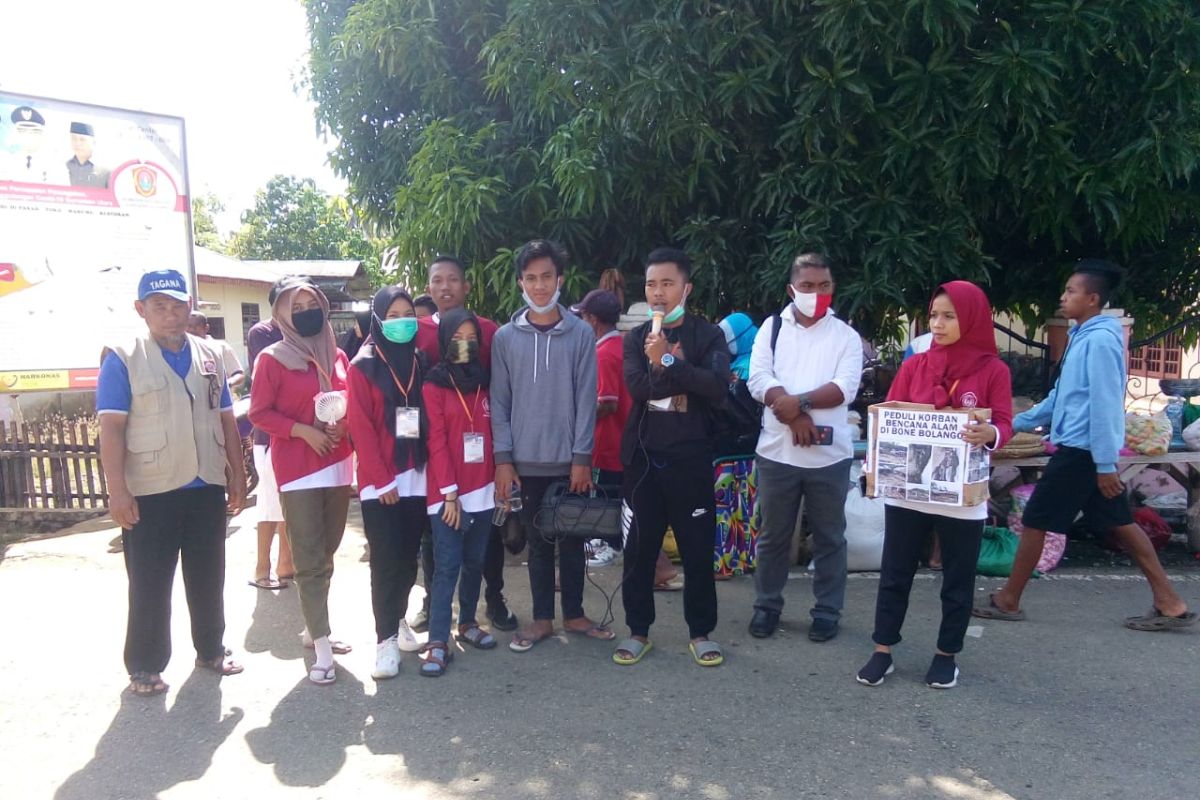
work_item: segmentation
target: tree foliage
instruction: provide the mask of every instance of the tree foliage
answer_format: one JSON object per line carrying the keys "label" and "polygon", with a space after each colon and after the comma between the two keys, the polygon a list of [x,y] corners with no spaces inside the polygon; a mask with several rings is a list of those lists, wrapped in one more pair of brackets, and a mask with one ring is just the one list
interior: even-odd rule
{"label": "tree foliage", "polygon": [[343,198],[331,197],[317,188],[312,180],[278,175],[269,180],[265,188],[257,191],[254,208],[241,213],[242,228],[231,238],[230,252],[243,260],[350,260],[377,261],[375,247],[361,230],[354,224],[348,203]]}
{"label": "tree foliage", "polygon": [[225,254],[227,245],[216,224],[216,217],[225,211],[225,205],[215,194],[210,193],[192,198],[191,205],[194,245]]}
{"label": "tree foliage", "polygon": [[582,271],[571,278],[579,289],[607,265],[636,273],[646,252],[666,242],[683,246],[694,256],[697,307],[712,314],[740,307],[763,312],[782,303],[787,266],[798,252],[818,248],[837,260],[841,309],[870,332],[926,300],[937,283],[959,276],[983,282],[996,305],[1032,315],[1052,312],[1069,264],[1081,256],[1106,255],[1127,264],[1132,275],[1120,300],[1148,325],[1197,308],[1200,11],[1192,0],[335,0],[307,0],[312,42],[310,75],[320,123],[339,138],[332,165],[349,180],[355,207],[389,230],[401,263],[421,263],[438,251],[457,252],[484,269],[475,300],[490,310],[515,301],[510,249],[537,235],[560,239]]}

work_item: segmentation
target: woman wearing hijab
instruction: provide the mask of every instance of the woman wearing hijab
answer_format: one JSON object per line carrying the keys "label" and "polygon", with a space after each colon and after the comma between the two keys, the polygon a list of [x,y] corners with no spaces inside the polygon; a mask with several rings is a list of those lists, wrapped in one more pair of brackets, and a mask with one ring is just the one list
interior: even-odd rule
{"label": "woman wearing hijab", "polygon": [[753,345],[758,328],[747,314],[740,312],[736,312],[726,317],[718,323],[723,332],[731,355],[731,372],[744,382],[749,379],[750,358]]}
{"label": "woman wearing hijab", "polygon": [[[943,564],[941,597],[942,615],[936,651],[924,681],[932,688],[945,689],[955,687],[960,672],[954,659],[961,650],[971,611],[976,567],[988,504],[960,507],[887,498],[885,514],[885,536],[875,617],[875,652],[855,677],[863,685],[879,686],[894,669],[891,648],[899,642],[913,581],[927,536],[932,530],[940,537]],[[1008,368],[999,358],[994,338],[991,307],[983,290],[968,281],[952,281],[941,286],[931,301],[928,318],[934,342],[929,350],[904,362],[888,394],[887,400],[929,404],[937,408],[989,408],[993,416],[990,422],[965,427],[960,436],[973,447],[997,448],[1012,437],[1012,381]]]}
{"label": "woman wearing hijab", "polygon": [[426,489],[425,468],[428,456],[425,440],[428,424],[422,409],[422,375],[425,357],[415,347],[417,320],[411,296],[399,286],[383,288],[373,297],[368,339],[350,365],[347,423],[357,457],[357,478],[365,533],[368,540],[372,603],[377,633],[376,667],[371,676],[378,680],[397,676],[403,651],[414,652],[421,646],[405,620],[409,595],[417,575],[421,539],[426,523]]}
{"label": "woman wearing hijab", "polygon": [[449,643],[452,600],[456,581],[459,589],[458,639],[479,649],[494,649],[497,640],[479,627],[475,618],[494,505],[495,470],[488,391],[489,375],[479,359],[480,325],[473,313],[460,308],[443,313],[438,326],[440,362],[429,371],[422,391],[429,421],[429,473],[427,483],[427,507],[433,532],[435,569],[430,610],[429,633],[421,675],[442,676],[452,656]]}
{"label": "woman wearing hijab", "polygon": [[331,640],[327,598],[333,567],[333,556],[343,536],[349,501],[353,459],[344,416],[332,423],[316,418],[316,397],[330,392],[346,393],[348,365],[345,355],[338,349],[328,320],[329,302],[321,290],[304,278],[283,283],[274,303],[272,313],[284,338],[264,349],[256,363],[249,415],[254,425],[271,436],[269,450],[279,487],[281,503],[292,547],[295,572],[306,629],[304,642],[316,651],[316,660],[309,673],[309,680],[322,686],[335,682],[333,654],[350,652],[350,646]]}
{"label": "woman wearing hijab", "polygon": [[337,343],[340,349],[346,354],[347,358],[352,361],[357,355],[362,346],[368,341],[371,331],[373,312],[370,306],[363,308],[356,304],[353,312],[355,322],[354,326],[343,333]]}

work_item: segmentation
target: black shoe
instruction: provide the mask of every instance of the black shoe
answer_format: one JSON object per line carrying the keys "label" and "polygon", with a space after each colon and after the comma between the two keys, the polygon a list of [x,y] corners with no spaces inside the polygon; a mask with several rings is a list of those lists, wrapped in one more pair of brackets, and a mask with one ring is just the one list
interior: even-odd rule
{"label": "black shoe", "polygon": [[814,619],[808,635],[809,640],[815,642],[825,642],[831,640],[837,636],[839,624],[835,621],[821,618]]}
{"label": "black shoe", "polygon": [[932,688],[941,689],[949,689],[956,687],[959,671],[956,665],[954,656],[948,655],[935,654],[925,678],[926,683]]}
{"label": "black shoe", "polygon": [[748,627],[751,635],[757,638],[769,638],[774,634],[778,626],[780,616],[779,612],[756,607]]}
{"label": "black shoe", "polygon": [[506,602],[502,599],[496,603],[488,605],[485,613],[492,626],[497,630],[506,632],[516,630],[519,625],[518,618],[507,607]]}
{"label": "black shoe", "polygon": [[429,607],[424,605],[415,617],[413,623],[409,626],[414,632],[421,633],[428,631],[429,623]]}
{"label": "black shoe", "polygon": [[856,673],[856,680],[863,685],[874,687],[881,685],[884,681],[886,675],[891,674],[895,669],[891,655],[887,653],[875,652],[866,664]]}

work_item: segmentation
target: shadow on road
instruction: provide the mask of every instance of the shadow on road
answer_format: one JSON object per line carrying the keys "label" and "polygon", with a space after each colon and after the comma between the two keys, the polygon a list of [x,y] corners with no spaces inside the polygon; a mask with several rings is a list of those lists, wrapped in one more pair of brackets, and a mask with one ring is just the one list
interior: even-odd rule
{"label": "shadow on road", "polygon": [[256,600],[251,620],[244,639],[244,649],[249,653],[269,652],[274,657],[285,660],[302,658],[305,652],[300,643],[300,634],[305,628],[299,605],[298,589],[294,583],[286,589],[275,591],[259,589],[248,585],[243,581],[237,590],[257,592]]}
{"label": "shadow on road", "polygon": [[119,711],[97,744],[93,759],[66,780],[54,795],[56,800],[92,800],[127,797],[131,783],[130,769],[137,769],[138,792],[146,796],[155,796],[177,784],[202,778],[211,766],[214,754],[242,719],[243,711],[236,707],[227,715],[221,716],[222,698],[219,677],[197,668],[178,691],[170,709],[166,709],[166,695],[149,698],[123,694]]}

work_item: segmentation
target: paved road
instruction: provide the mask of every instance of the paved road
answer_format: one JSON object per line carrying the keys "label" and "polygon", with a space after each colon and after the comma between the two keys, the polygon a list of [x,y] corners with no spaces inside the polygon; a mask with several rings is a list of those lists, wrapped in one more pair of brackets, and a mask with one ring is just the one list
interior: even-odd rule
{"label": "paved road", "polygon": [[[1149,605],[1146,585],[1127,570],[1068,573],[1034,585],[1028,598],[1029,623],[986,623],[970,631],[959,689],[938,693],[920,683],[935,636],[938,581],[930,574],[918,581],[897,673],[879,690],[858,686],[851,675],[867,656],[876,581],[869,575],[851,579],[842,635],[818,646],[805,638],[807,575],[794,574],[785,626],[777,639],[763,643],[745,634],[753,590],[749,578],[721,584],[719,638],[727,647],[727,664],[719,669],[696,668],[687,657],[680,595],[660,595],[655,651],[637,668],[615,667],[608,644],[562,636],[519,656],[506,650],[461,653],[442,680],[419,678],[414,657],[406,657],[399,678],[375,684],[367,570],[357,516],[340,551],[331,599],[335,633],[357,647],[340,659],[338,684],[324,689],[306,683],[297,590],[268,593],[245,585],[252,565],[254,511],[234,520],[228,542],[227,641],[248,668],[231,679],[194,671],[181,585],[176,587],[175,656],[164,676],[173,688],[163,699],[132,698],[123,692],[124,573],[121,556],[106,551],[114,531],[98,524],[62,537],[10,546],[0,562],[0,799],[223,798],[617,798],[627,800],[778,798],[907,798],[958,800],[1109,798],[1193,798],[1200,786],[1197,750],[1200,703],[1200,633],[1142,634],[1126,631],[1117,622]],[[513,608],[524,617],[530,610],[524,571],[515,561],[508,571]],[[1194,566],[1173,572],[1187,599],[1200,608],[1200,569]],[[619,579],[618,566],[596,571],[597,583],[611,591]],[[599,613],[605,599],[589,585],[586,606]],[[980,579],[980,595],[998,582]]]}

